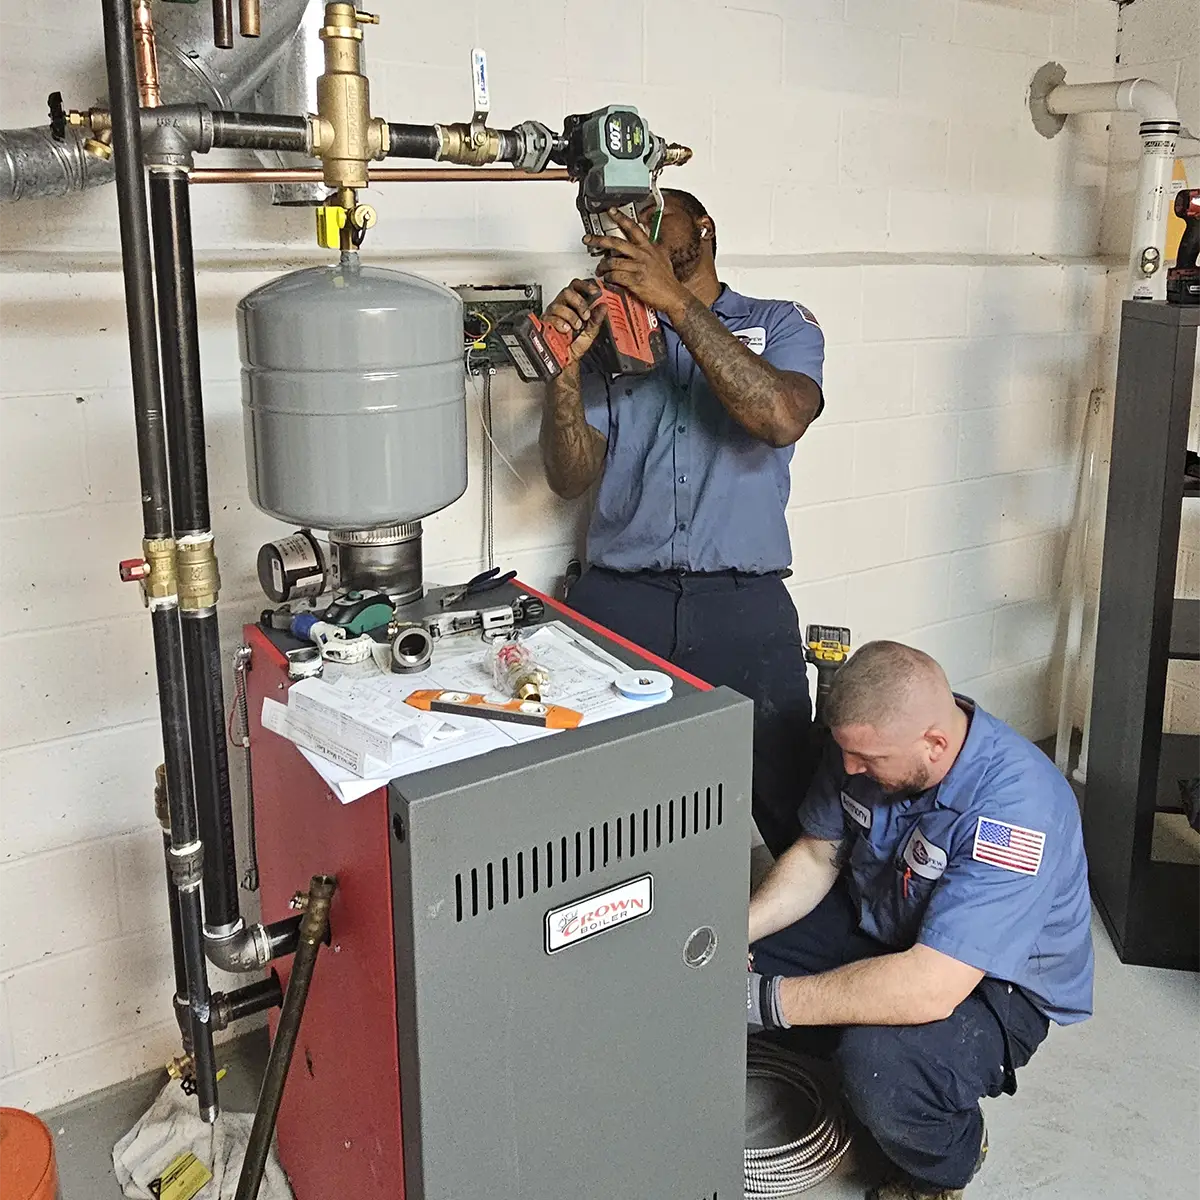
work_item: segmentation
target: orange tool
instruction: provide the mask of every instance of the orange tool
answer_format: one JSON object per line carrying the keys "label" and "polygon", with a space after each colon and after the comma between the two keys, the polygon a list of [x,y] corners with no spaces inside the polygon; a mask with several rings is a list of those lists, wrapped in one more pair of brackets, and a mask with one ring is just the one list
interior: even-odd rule
{"label": "orange tool", "polygon": [[423,711],[469,716],[523,724],[550,729],[575,729],[582,722],[582,714],[569,708],[532,701],[515,700],[499,703],[488,702],[482,694],[451,691],[419,690],[406,697],[406,703]]}

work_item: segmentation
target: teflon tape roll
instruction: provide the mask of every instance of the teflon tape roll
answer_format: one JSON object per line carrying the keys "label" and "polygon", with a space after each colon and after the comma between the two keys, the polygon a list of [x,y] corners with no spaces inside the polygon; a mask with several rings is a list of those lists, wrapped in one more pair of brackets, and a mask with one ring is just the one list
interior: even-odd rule
{"label": "teflon tape roll", "polygon": [[621,694],[629,699],[647,701],[660,699],[671,692],[673,685],[671,677],[660,671],[630,671],[618,675],[614,681],[614,685]]}

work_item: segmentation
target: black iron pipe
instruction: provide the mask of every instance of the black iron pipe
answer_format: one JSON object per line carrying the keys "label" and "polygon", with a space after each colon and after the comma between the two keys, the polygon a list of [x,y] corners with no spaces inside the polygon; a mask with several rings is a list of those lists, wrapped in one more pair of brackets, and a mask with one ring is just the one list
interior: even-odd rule
{"label": "black iron pipe", "polygon": [[[148,224],[130,5],[124,0],[101,0],[114,149],[116,186],[145,537],[156,540],[170,538],[172,529],[166,435],[163,416],[154,307],[151,245]],[[202,1116],[211,1122],[217,1115],[216,1080],[209,1015],[210,998],[204,954],[200,894],[187,880],[198,871],[201,849],[197,840],[180,623],[176,596],[159,596],[150,605],[171,828],[170,873],[179,904],[179,933],[190,1019],[192,1050],[197,1066],[197,1086]]]}
{"label": "black iron pipe", "polygon": [[233,17],[232,0],[212,0],[213,26],[214,43],[217,48],[230,49],[233,45]]}
{"label": "black iron pipe", "polygon": [[435,160],[440,147],[440,140],[435,126],[398,123],[389,123],[389,157],[396,157]]}
{"label": "black iron pipe", "polygon": [[212,112],[213,146],[217,148],[290,151],[308,153],[310,149],[310,128],[308,117],[279,114],[261,114],[217,110]]}
{"label": "black iron pipe", "polygon": [[314,876],[310,884],[308,905],[301,920],[299,943],[292,962],[290,976],[262,1084],[234,1200],[257,1200],[286,1080],[294,1051],[319,950],[328,932],[330,904],[336,887],[336,880],[328,876]]}
{"label": "black iron pipe", "polygon": [[270,955],[272,960],[292,955],[297,948],[302,915],[296,915],[264,926],[270,949]]}
{"label": "black iron pipe", "polygon": [[213,996],[214,1029],[223,1030],[235,1022],[264,1011],[281,1006],[283,999],[282,987],[278,973],[273,969],[268,978],[245,986],[227,994],[218,993]]}
{"label": "black iron pipe", "polygon": [[188,1011],[186,965],[183,952],[182,923],[178,893],[171,878],[171,841],[169,833],[163,832],[164,859],[167,879],[167,899],[175,985],[174,1006],[185,1050],[189,1052],[191,1035],[190,1018],[184,1018]]}
{"label": "black iron pipe", "polygon": [[130,6],[120,0],[104,0],[105,55],[111,101],[112,137],[134,406],[137,449],[145,537],[157,539],[171,536],[166,436],[163,419],[155,325],[151,246],[149,239],[135,67],[132,46],[132,22]]}
{"label": "black iron pipe", "polygon": [[192,247],[189,185],[186,171],[179,168],[151,170],[149,186],[149,206],[152,228],[166,422],[171,446],[171,487],[173,522],[176,536],[209,531],[210,518],[193,251]]}
{"label": "black iron pipe", "polygon": [[[150,178],[150,214],[152,222],[159,325],[162,342],[163,388],[172,455],[171,486],[175,539],[211,533],[195,278],[188,177],[183,167],[153,169]],[[228,933],[240,920],[233,813],[225,725],[219,625],[215,606],[195,607],[188,600],[182,610],[182,633],[198,827],[207,857],[203,880],[205,923],[209,930]]]}
{"label": "black iron pipe", "polygon": [[205,848],[204,891],[205,924],[208,931],[219,934],[230,932],[240,921],[234,819],[225,726],[220,635],[216,608],[182,612],[183,642],[187,673],[187,691],[191,730],[198,825]]}

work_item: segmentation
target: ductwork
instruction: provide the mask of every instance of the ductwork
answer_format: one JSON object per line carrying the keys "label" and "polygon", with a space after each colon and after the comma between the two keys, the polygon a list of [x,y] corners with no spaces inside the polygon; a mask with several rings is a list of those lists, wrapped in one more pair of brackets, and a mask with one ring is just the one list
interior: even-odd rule
{"label": "ductwork", "polygon": [[[273,0],[261,6],[261,32],[258,38],[236,37],[232,49],[218,49],[213,45],[210,6],[202,4],[157,4],[155,19],[160,84],[163,103],[199,103],[215,108],[301,113],[315,109],[315,77],[323,69],[315,29],[306,23],[324,7],[309,0]],[[65,195],[110,182],[113,178],[113,163],[86,152],[79,132],[68,127],[64,142],[55,141],[48,127],[0,131],[0,203]],[[311,195],[287,202],[312,202],[324,193],[313,188]],[[263,155],[267,165],[281,166],[280,155]]]}
{"label": "ductwork", "polygon": [[56,197],[111,182],[115,176],[111,159],[103,159],[84,150],[83,137],[76,129],[67,129],[65,141],[56,141],[48,126],[0,131],[0,204],[33,197]]}

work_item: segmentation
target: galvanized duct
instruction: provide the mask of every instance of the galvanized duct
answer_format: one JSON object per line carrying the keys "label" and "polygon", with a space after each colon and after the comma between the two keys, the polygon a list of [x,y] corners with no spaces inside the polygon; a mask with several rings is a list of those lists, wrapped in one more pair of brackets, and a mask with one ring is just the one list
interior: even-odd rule
{"label": "galvanized duct", "polygon": [[[210,7],[200,4],[156,5],[155,16],[160,81],[163,103],[202,103],[214,108],[301,113],[315,109],[315,78],[322,68],[315,29],[301,30],[301,22],[313,9],[312,0],[275,0],[262,6],[259,38],[235,38],[233,49],[223,50],[213,47]],[[67,195],[112,181],[114,165],[85,151],[81,134],[69,127],[64,142],[55,141],[47,127],[0,131],[0,203]],[[268,166],[282,165],[279,154],[263,155]],[[319,192],[314,188],[309,196],[288,202],[314,202]],[[69,81],[62,81],[70,103]],[[314,46],[318,62],[313,73]]]}

